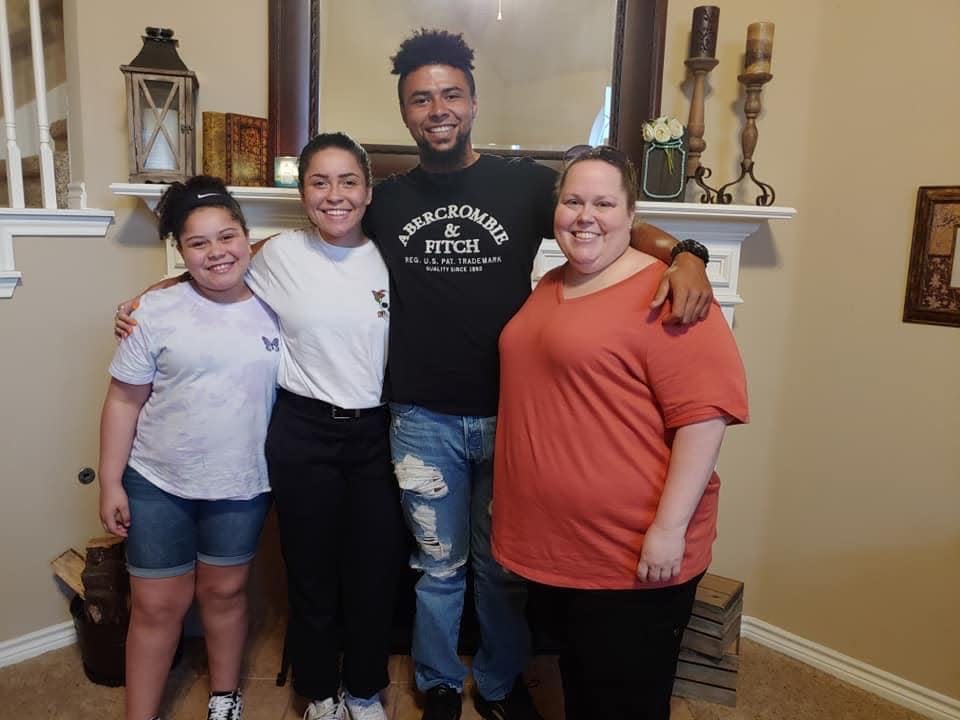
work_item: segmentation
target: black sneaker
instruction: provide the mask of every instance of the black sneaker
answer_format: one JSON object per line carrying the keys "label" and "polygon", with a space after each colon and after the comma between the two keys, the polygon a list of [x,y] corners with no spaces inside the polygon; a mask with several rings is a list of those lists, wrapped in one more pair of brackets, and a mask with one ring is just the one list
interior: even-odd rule
{"label": "black sneaker", "polygon": [[455,689],[446,685],[438,685],[426,691],[425,707],[422,720],[460,720],[462,709],[462,699],[460,693]]}
{"label": "black sneaker", "polygon": [[529,693],[528,688],[522,676],[518,676],[512,689],[505,698],[498,700],[487,700],[477,693],[474,700],[476,710],[484,720],[544,720],[538,712]]}
{"label": "black sneaker", "polygon": [[226,694],[210,695],[208,705],[208,720],[241,720],[243,707],[242,694],[239,690]]}

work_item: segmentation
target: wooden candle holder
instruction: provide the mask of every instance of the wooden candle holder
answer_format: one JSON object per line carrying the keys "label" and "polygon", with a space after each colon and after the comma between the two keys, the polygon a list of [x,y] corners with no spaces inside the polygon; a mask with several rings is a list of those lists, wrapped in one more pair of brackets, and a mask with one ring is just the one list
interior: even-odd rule
{"label": "wooden candle holder", "polygon": [[763,86],[774,77],[769,73],[746,73],[738,76],[738,80],[745,86],[746,96],[744,111],[746,122],[741,134],[742,157],[740,174],[737,179],[720,187],[717,193],[717,201],[721,204],[733,204],[733,195],[728,190],[748,177],[755,184],[760,188],[761,192],[755,201],[758,206],[772,206],[775,200],[775,192],[772,186],[757,179],[754,173],[754,163],[753,156],[758,140],[758,132],[756,119],[762,109],[760,95]]}
{"label": "wooden candle holder", "polygon": [[710,203],[715,201],[718,192],[706,183],[705,179],[712,175],[712,171],[701,164],[700,158],[706,146],[703,136],[705,128],[704,121],[705,84],[706,75],[720,62],[714,57],[692,57],[685,60],[685,65],[693,75],[693,89],[687,126],[688,137],[687,142],[688,151],[686,169],[686,181],[693,180],[703,191],[700,198],[701,203]]}

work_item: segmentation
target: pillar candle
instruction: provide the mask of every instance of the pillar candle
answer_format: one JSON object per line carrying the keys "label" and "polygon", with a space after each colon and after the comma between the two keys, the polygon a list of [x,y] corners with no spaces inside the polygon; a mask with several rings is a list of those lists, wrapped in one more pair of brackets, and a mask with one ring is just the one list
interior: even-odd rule
{"label": "pillar candle", "polygon": [[714,58],[716,54],[719,13],[720,9],[716,6],[700,6],[694,8],[690,41],[689,58]]}
{"label": "pillar candle", "polygon": [[[143,164],[144,169],[151,170],[177,170],[179,166],[177,161],[178,149],[171,146],[161,129],[157,135],[146,159]],[[179,115],[177,110],[170,108],[163,116],[163,126],[174,143],[178,143],[179,135]],[[143,108],[142,141],[144,149],[157,125],[156,116],[151,108]]]}
{"label": "pillar candle", "polygon": [[771,69],[772,51],[775,25],[771,22],[757,22],[749,25],[747,31],[746,50],[744,68],[744,74],[757,74],[770,73]]}

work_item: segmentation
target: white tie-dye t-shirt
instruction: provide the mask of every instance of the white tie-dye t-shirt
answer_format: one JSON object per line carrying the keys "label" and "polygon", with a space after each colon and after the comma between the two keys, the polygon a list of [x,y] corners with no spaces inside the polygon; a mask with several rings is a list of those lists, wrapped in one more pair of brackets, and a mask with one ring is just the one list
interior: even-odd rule
{"label": "white tie-dye t-shirt", "polygon": [[280,344],[276,321],[271,311],[256,297],[227,305],[205,299],[186,282],[145,294],[135,315],[138,324],[132,334],[119,345],[108,372],[120,382],[139,385],[152,384],[152,392],[140,412],[129,464],[152,483],[175,496],[196,499],[248,499],[270,489],[263,447],[275,393]]}

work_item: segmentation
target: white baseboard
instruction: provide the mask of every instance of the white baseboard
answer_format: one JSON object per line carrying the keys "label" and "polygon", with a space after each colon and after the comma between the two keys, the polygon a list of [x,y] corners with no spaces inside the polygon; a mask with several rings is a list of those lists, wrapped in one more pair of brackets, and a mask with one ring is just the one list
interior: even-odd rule
{"label": "white baseboard", "polygon": [[0,643],[0,667],[11,665],[69,645],[76,642],[76,632],[72,621],[67,621]]}
{"label": "white baseboard", "polygon": [[827,673],[841,680],[934,720],[960,720],[960,701],[936,692],[850,657],[795,635],[763,621],[749,616],[743,616],[742,621],[742,633],[744,637]]}
{"label": "white baseboard", "polygon": [[[795,635],[756,618],[744,616],[742,620],[742,633],[744,637],[827,673],[841,680],[934,720],[960,720],[960,701],[936,692],[850,657]],[[77,642],[73,623],[68,621],[0,643],[0,667],[11,665]]]}

